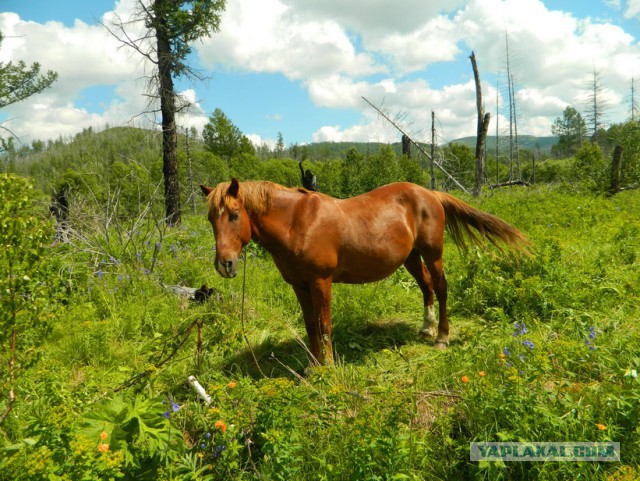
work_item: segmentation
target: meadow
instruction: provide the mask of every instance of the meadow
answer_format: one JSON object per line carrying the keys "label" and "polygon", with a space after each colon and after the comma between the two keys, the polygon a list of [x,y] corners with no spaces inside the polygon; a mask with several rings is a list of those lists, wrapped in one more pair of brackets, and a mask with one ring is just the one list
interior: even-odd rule
{"label": "meadow", "polygon": [[[640,471],[640,191],[627,191],[607,198],[565,183],[500,189],[464,200],[515,225],[533,240],[535,257],[506,256],[491,247],[460,251],[448,240],[444,260],[449,287],[451,341],[448,350],[438,350],[417,335],[423,314],[419,290],[405,269],[378,283],[360,286],[334,285],[333,304],[335,367],[317,367],[308,374],[304,326],[294,293],[282,279],[267,253],[254,243],[247,246],[238,278],[224,280],[213,270],[214,240],[201,200],[195,214],[185,215],[180,228],[167,228],[150,214],[120,219],[84,216],[69,242],[53,241],[54,230],[41,195],[18,177],[2,177],[3,265],[12,267],[2,278],[2,391],[0,395],[0,480],[478,480],[639,480]],[[583,442],[619,441],[621,462],[470,462],[471,441]],[[204,283],[214,292],[205,302],[192,301],[165,286],[199,287]],[[187,381],[193,374],[211,397],[205,404]]]}

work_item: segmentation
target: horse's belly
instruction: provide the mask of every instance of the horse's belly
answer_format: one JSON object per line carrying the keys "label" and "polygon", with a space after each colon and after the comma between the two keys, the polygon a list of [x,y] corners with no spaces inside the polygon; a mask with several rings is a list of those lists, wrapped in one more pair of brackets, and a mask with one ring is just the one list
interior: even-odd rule
{"label": "horse's belly", "polygon": [[406,258],[406,256],[396,256],[383,258],[375,256],[357,256],[353,257],[347,261],[339,262],[332,277],[333,282],[356,284],[373,282],[381,280],[389,276],[401,266]]}

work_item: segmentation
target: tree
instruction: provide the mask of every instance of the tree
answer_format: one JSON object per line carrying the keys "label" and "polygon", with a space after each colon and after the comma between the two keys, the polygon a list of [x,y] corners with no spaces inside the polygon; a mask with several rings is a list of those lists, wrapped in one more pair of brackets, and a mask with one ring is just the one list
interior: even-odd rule
{"label": "tree", "polygon": [[552,147],[552,154],[563,158],[573,156],[581,146],[583,142],[586,132],[586,124],[580,113],[574,107],[567,106],[564,111],[562,117],[557,117],[551,128],[552,134],[558,137],[558,143]]}
{"label": "tree", "polygon": [[604,99],[604,88],[602,84],[600,72],[596,71],[594,67],[592,80],[588,85],[587,105],[586,108],[585,119],[589,127],[590,136],[592,140],[597,140],[599,133],[604,130],[604,119],[606,110],[608,106],[607,102]]}
{"label": "tree", "polygon": [[[224,9],[226,0],[150,0],[138,0],[139,9],[131,21],[116,20],[111,27],[106,26],[113,35],[126,45],[132,48],[152,63],[156,68],[149,84],[150,96],[154,101],[159,101],[160,105],[162,132],[163,170],[165,193],[165,213],[167,225],[179,225],[181,218],[180,197],[177,152],[177,133],[175,117],[178,108],[187,107],[178,105],[173,79],[183,76],[202,78],[188,64],[188,57],[192,50],[190,44],[219,30],[220,14]],[[148,32],[139,37],[130,35],[133,25],[142,21]]]}
{"label": "tree", "polygon": [[241,131],[224,113],[221,109],[216,108],[210,117],[208,122],[203,129],[203,138],[206,149],[212,153],[228,161],[235,156],[243,154],[255,155],[255,149],[247,137],[243,135]]}
{"label": "tree", "polygon": [[[58,73],[51,71],[47,71],[45,75],[40,73],[41,66],[37,62],[28,67],[22,60],[16,63],[10,62],[6,64],[0,61],[0,109],[12,104],[22,101],[48,88],[55,82],[58,77]],[[7,150],[8,146],[3,139],[0,139],[3,149]],[[3,39],[2,33],[0,31],[0,45]]]}

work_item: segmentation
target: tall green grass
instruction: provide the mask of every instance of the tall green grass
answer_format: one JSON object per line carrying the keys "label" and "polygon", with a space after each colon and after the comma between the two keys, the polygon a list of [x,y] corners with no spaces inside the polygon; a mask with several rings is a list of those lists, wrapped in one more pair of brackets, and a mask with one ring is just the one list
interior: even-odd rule
{"label": "tall green grass", "polygon": [[[411,277],[403,269],[379,283],[361,286],[334,285],[333,304],[335,367],[320,367],[303,376],[307,364],[306,337],[297,300],[264,251],[250,244],[237,279],[224,280],[213,271],[213,238],[203,212],[185,220],[181,228],[161,232],[152,221],[140,233],[139,256],[127,254],[117,237],[88,239],[101,249],[74,249],[58,243],[48,254],[60,268],[48,274],[65,281],[50,335],[45,339],[38,362],[25,371],[13,413],[0,428],[0,479],[167,479],[372,480],[376,479],[457,480],[490,480],[638,479],[640,466],[640,295],[640,192],[628,191],[607,200],[558,186],[495,191],[472,203],[516,225],[533,240],[535,258],[507,258],[494,250],[474,248],[464,254],[447,241],[444,264],[448,279],[452,334],[450,348],[441,352],[417,335],[422,315],[421,296]],[[619,441],[622,453],[621,463],[470,463],[470,441],[514,441]],[[183,299],[163,288],[162,284],[197,286],[205,283],[217,291],[204,305]],[[194,374],[213,399],[209,406],[201,402],[186,381]]]}

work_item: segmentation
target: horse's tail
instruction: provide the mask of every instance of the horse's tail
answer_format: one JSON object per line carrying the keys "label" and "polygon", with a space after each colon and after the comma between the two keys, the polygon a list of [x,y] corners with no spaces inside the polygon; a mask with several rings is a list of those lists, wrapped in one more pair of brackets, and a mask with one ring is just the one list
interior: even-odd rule
{"label": "horse's tail", "polygon": [[530,241],[517,229],[494,215],[481,211],[446,193],[440,192],[433,192],[445,210],[445,227],[458,247],[465,249],[467,238],[476,244],[482,244],[484,239],[489,241],[502,251],[502,244],[526,255],[531,255],[530,249]]}

